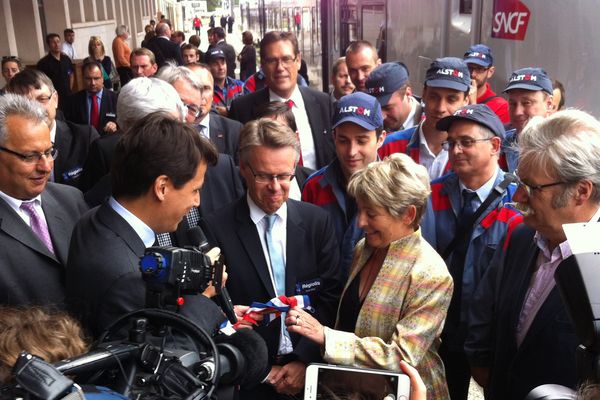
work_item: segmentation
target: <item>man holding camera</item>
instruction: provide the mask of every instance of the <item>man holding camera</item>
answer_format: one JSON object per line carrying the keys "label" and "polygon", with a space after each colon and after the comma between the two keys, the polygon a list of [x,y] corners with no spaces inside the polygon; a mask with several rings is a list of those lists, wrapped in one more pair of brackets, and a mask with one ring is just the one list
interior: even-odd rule
{"label": "man holding camera", "polygon": [[[116,146],[111,173],[112,183],[112,195],[108,201],[84,215],[75,227],[70,245],[67,269],[67,290],[68,302],[75,314],[92,333],[95,337],[110,325],[114,320],[128,312],[144,307],[145,287],[138,264],[146,248],[155,245],[157,234],[175,231],[179,223],[191,208],[200,206],[200,194],[207,166],[216,162],[217,154],[213,145],[206,139],[197,134],[194,129],[163,112],[155,112],[136,122],[121,139]],[[210,333],[215,332],[224,317],[218,308],[208,297],[215,294],[211,285],[202,295],[184,296],[185,303],[178,308],[187,316]]]}

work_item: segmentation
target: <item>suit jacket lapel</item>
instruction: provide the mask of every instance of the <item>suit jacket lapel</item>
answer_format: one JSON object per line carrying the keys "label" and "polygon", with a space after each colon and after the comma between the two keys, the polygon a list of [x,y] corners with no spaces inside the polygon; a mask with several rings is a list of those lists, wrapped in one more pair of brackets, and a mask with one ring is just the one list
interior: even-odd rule
{"label": "suit jacket lapel", "polygon": [[[3,199],[0,199],[0,229],[8,235],[12,237],[26,246],[54,260],[58,263],[59,262],[57,258],[40,240],[23,220]],[[51,230],[51,237],[54,239],[53,231]]]}
{"label": "suit jacket lapel", "polygon": [[211,115],[209,121],[209,127],[210,133],[209,131],[211,141],[215,144],[217,148],[219,153],[226,153],[225,133],[222,121],[215,115]]}
{"label": "suit jacket lapel", "polygon": [[237,233],[241,242],[259,277],[271,298],[275,297],[275,293],[263,251],[261,243],[254,224],[250,218],[248,204],[245,196],[238,200],[236,208],[236,219],[238,223],[237,227],[238,229]]}
{"label": "suit jacket lapel", "polygon": [[51,236],[56,257],[64,265],[66,265],[68,254],[69,244],[67,239],[70,238],[71,232],[65,227],[70,226],[67,222],[70,218],[65,213],[58,201],[49,193],[46,191],[42,193],[42,207],[48,226],[49,231]]}
{"label": "suit jacket lapel", "polygon": [[105,202],[100,207],[97,214],[99,220],[118,236],[122,238],[124,242],[131,250],[135,255],[143,255],[145,248],[145,246],[142,240],[131,226],[115,211],[111,208],[109,204]]}
{"label": "suit jacket lapel", "polygon": [[295,287],[297,280],[297,273],[300,268],[302,268],[302,265],[298,265],[299,260],[303,260],[302,253],[303,247],[298,245],[298,240],[307,236],[300,216],[297,209],[297,205],[291,201],[287,201],[287,207],[288,216],[287,219],[286,244],[286,274],[285,278],[286,284],[286,295],[296,294]]}
{"label": "suit jacket lapel", "polygon": [[57,157],[54,163],[54,181],[61,181],[57,175],[62,173],[65,169],[65,162],[68,161],[67,157],[72,144],[72,138],[68,131],[68,125],[64,122],[56,120],[56,134],[54,142],[54,146],[59,152]]}

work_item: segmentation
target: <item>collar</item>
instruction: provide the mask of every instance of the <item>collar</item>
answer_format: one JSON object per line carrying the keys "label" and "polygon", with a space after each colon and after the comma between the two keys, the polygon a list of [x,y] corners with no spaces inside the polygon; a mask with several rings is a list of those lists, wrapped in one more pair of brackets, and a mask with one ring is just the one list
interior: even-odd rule
{"label": "collar", "polygon": [[209,128],[210,122],[210,111],[198,124],[198,125],[203,126],[207,128]]}
{"label": "collar", "polygon": [[217,44],[222,43],[226,42],[225,41],[225,39],[222,39],[218,41]]}
{"label": "collar", "polygon": [[411,110],[405,121],[402,124],[401,130],[403,130],[411,127],[414,126],[413,121],[414,118],[418,108],[418,103],[416,99],[412,96],[409,96],[409,100],[411,104]]}
{"label": "collar", "polygon": [[156,234],[149,226],[136,216],[124,207],[111,195],[108,202],[110,207],[118,214],[133,228],[136,233],[144,243],[145,247],[151,247],[154,243],[156,239]]}
{"label": "collar", "polygon": [[291,100],[294,102],[294,106],[300,109],[304,109],[304,102],[298,85],[295,85],[294,90],[289,98],[284,98],[280,96],[274,92],[269,88],[269,101],[271,102],[276,101],[287,102],[287,100]]}
{"label": "collar", "polygon": [[57,124],[57,120],[55,119],[52,127],[50,130],[50,138],[53,145],[56,145],[56,138]]}
{"label": "collar", "polygon": [[437,154],[437,155],[432,152],[429,147],[426,139],[423,132],[423,121],[418,125],[419,143],[419,147],[424,150],[425,150],[433,157],[437,157],[445,152],[447,153],[447,150],[441,149],[440,153]]}
{"label": "collar", "polygon": [[0,192],[0,198],[1,198],[8,203],[8,205],[12,208],[18,213],[21,205],[24,202],[28,202],[35,201],[41,208],[42,201],[41,194],[40,194],[33,198],[28,200],[23,200],[15,198],[1,191]]}
{"label": "collar", "polygon": [[[495,186],[495,182],[498,176],[499,168],[497,168],[495,172],[489,180],[484,183],[481,187],[474,191],[477,195],[481,203],[483,203],[493,190]],[[459,186],[461,194],[464,189],[468,191],[473,192],[473,190],[468,188],[461,182],[459,177]]]}
{"label": "collar", "polygon": [[[267,214],[261,209],[257,206],[248,193],[246,194],[247,201],[249,208],[250,214],[250,218],[256,226]],[[282,206],[274,213],[280,217],[282,221],[287,221],[287,202],[284,202]]]}
{"label": "collar", "polygon": [[94,94],[99,98],[101,99],[102,98],[103,90],[102,88],[99,92],[95,93],[93,93],[86,91],[88,99],[89,98],[91,98]]}

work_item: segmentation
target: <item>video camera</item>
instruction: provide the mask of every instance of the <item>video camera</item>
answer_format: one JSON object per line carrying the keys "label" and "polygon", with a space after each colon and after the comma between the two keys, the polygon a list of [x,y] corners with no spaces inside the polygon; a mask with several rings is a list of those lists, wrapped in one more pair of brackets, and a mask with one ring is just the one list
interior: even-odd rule
{"label": "video camera", "polygon": [[[252,330],[244,329],[229,336],[221,334],[213,340],[209,334],[191,320],[168,309],[176,310],[184,304],[183,295],[200,295],[212,283],[221,301],[223,310],[231,322],[238,322],[226,289],[220,287],[224,267],[219,248],[207,250],[208,243],[200,228],[192,228],[188,233],[196,247],[183,248],[169,247],[149,247],[140,261],[140,269],[146,285],[146,298],[147,308],[134,311],[119,318],[102,334],[89,353],[53,364],[49,364],[30,354],[24,352],[12,370],[17,384],[4,388],[0,399],[79,399],[87,397],[88,391],[79,389],[70,378],[102,391],[102,395],[89,396],[94,399],[183,399],[188,400],[215,399],[233,399],[238,386],[251,387],[259,383],[269,374],[268,352],[264,340]],[[125,330],[128,337],[121,336]]]}

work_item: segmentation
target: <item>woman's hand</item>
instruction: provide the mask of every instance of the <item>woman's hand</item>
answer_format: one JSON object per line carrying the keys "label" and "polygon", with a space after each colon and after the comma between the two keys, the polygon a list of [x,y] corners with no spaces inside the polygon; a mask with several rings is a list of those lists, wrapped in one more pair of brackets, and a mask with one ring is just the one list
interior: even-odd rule
{"label": "woman's hand", "polygon": [[306,337],[312,341],[320,345],[324,345],[325,340],[324,331],[324,327],[313,317],[299,307],[295,307],[290,311],[288,312],[285,323],[289,332],[296,333]]}
{"label": "woman's hand", "polygon": [[405,361],[400,361],[400,367],[403,373],[404,373],[410,377],[411,390],[410,399],[413,400],[427,400],[426,391],[426,387],[424,383],[417,370]]}

